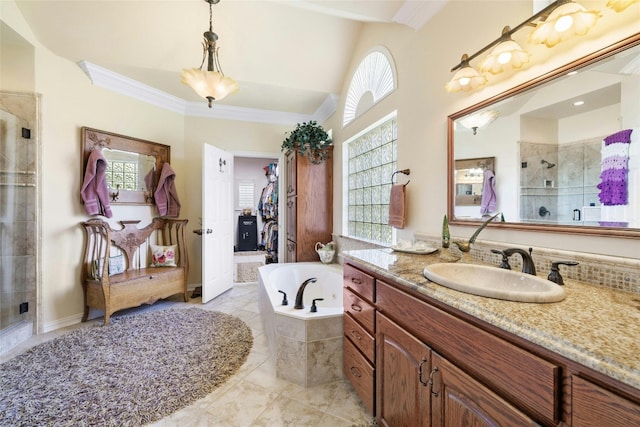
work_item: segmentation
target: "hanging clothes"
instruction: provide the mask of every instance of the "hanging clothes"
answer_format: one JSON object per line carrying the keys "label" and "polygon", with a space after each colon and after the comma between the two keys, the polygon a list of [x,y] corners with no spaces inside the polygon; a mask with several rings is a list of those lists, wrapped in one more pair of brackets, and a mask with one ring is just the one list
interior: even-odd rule
{"label": "hanging clothes", "polygon": [[85,172],[83,184],[81,188],[81,195],[87,214],[92,215],[102,215],[108,218],[112,218],[112,212],[110,207],[109,192],[106,180],[107,161],[100,148],[96,148],[90,152]]}
{"label": "hanging clothes", "polygon": [[278,212],[277,186],[276,182],[270,182],[267,186],[263,188],[260,198],[258,206],[258,210],[262,217],[263,221],[273,219],[277,220]]}

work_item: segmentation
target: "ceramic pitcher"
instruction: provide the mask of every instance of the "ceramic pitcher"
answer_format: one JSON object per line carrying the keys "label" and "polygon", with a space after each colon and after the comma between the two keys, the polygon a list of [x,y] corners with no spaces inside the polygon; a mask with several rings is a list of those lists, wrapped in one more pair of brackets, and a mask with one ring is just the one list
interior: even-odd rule
{"label": "ceramic pitcher", "polygon": [[316,242],[315,249],[322,263],[327,264],[332,262],[335,254],[334,243],[332,241],[326,244],[322,244],[321,242]]}

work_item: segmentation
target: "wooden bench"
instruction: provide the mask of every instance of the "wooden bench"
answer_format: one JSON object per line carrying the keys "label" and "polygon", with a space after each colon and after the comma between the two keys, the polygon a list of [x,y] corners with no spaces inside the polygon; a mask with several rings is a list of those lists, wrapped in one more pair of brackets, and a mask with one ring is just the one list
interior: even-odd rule
{"label": "wooden bench", "polygon": [[[174,219],[154,218],[150,224],[143,228],[137,228],[138,220],[120,221],[123,229],[115,230],[103,219],[92,219],[82,223],[86,236],[83,261],[82,282],[84,293],[84,307],[83,322],[87,321],[90,307],[104,311],[104,326],[108,325],[112,314],[119,310],[152,303],[175,294],[181,294],[187,302],[188,257],[185,239],[186,219]],[[155,263],[162,264],[168,257],[152,257],[152,246],[160,246],[153,249],[162,250],[171,258],[171,252],[175,253],[175,266],[151,266]],[[166,248],[174,244],[176,248]]]}

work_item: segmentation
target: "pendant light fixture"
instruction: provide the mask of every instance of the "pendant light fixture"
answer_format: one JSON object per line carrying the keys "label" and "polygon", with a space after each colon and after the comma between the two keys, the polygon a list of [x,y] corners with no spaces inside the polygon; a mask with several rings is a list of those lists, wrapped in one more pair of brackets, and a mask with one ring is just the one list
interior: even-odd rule
{"label": "pendant light fixture", "polygon": [[[239,89],[238,83],[233,79],[224,75],[219,61],[217,44],[218,36],[212,29],[212,5],[219,3],[220,0],[203,0],[209,4],[209,30],[204,32],[203,49],[203,57],[202,62],[199,68],[188,69],[184,69],[181,75],[181,81],[186,84],[192,87],[197,94],[208,100],[208,105],[211,109],[213,100],[222,100],[229,94],[237,92]],[[207,69],[203,70],[204,62],[207,61]]]}

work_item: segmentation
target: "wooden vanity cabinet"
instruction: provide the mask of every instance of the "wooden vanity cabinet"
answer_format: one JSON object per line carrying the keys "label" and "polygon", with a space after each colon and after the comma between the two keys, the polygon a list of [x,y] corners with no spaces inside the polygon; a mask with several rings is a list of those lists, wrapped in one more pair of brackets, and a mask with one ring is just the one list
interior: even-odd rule
{"label": "wooden vanity cabinet", "polygon": [[617,427],[640,426],[640,405],[622,397],[587,380],[577,375],[572,375],[572,416],[571,425],[575,427]]}
{"label": "wooden vanity cabinet", "polygon": [[374,300],[376,281],[372,276],[348,264],[344,264],[343,269],[344,340],[344,373],[372,415],[375,415],[375,313]]}
{"label": "wooden vanity cabinet", "polygon": [[[411,292],[387,279],[382,280],[355,262],[344,266],[345,297],[345,346],[355,347],[355,353],[345,351],[345,372],[360,394],[368,399],[365,404],[371,408],[371,396],[375,396],[375,405],[371,410],[381,426],[517,426],[532,425],[590,427],[621,427],[640,426],[640,395],[637,390],[582,365],[483,323],[446,305]],[[365,347],[353,343],[351,323],[353,319],[356,324],[366,328],[375,344],[376,351],[373,360]],[[355,383],[346,370],[357,361],[367,361],[369,372],[375,373],[375,381]],[[351,312],[351,304],[360,305],[363,301],[372,304],[368,309]],[[371,330],[371,319],[375,320],[375,331]]]}
{"label": "wooden vanity cabinet", "polygon": [[376,368],[377,376],[377,402],[378,424],[384,426],[413,426],[417,427],[436,426],[444,427],[493,425],[498,426],[516,426],[537,425],[531,419],[460,369],[383,315],[377,313],[377,340],[378,348]]}
{"label": "wooden vanity cabinet", "polygon": [[377,313],[377,345],[378,349],[376,362],[377,388],[377,414],[378,424],[382,426],[413,426],[418,427],[431,425],[431,394],[429,384],[431,368],[431,349],[392,321],[383,315]]}
{"label": "wooden vanity cabinet", "polygon": [[326,243],[332,240],[333,222],[333,196],[333,166],[332,157],[319,164],[312,164],[306,156],[302,156],[293,151],[288,151],[285,158],[286,196],[286,245],[285,262],[296,262],[319,261],[315,248],[316,242]]}
{"label": "wooden vanity cabinet", "polygon": [[431,425],[439,427],[466,426],[535,426],[539,425],[521,411],[466,373],[456,365],[434,352],[432,356],[431,383]]}

